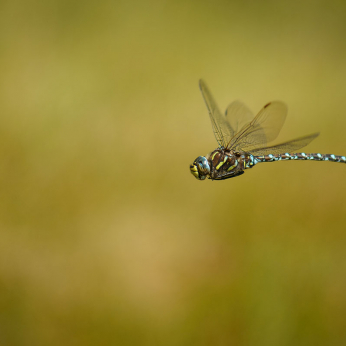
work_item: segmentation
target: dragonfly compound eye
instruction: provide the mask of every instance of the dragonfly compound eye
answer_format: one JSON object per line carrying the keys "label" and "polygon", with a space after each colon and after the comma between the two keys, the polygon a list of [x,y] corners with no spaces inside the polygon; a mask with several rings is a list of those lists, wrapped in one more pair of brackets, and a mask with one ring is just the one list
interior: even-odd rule
{"label": "dragonfly compound eye", "polygon": [[199,156],[190,167],[191,172],[197,179],[202,180],[206,179],[206,178],[210,173],[210,167],[208,161],[205,157]]}

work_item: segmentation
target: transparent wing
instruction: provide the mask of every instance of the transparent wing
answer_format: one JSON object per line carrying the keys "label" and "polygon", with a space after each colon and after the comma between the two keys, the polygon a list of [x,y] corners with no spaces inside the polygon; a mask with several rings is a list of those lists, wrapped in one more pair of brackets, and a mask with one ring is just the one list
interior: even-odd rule
{"label": "transparent wing", "polygon": [[226,145],[230,140],[233,136],[235,132],[231,125],[228,122],[226,118],[220,111],[214,99],[204,81],[200,79],[199,84],[201,92],[208,109],[213,129],[216,139],[218,143],[221,147],[226,147]]}
{"label": "transparent wing", "polygon": [[239,129],[251,122],[254,118],[254,116],[252,112],[248,109],[246,105],[239,101],[235,101],[230,104],[226,110],[226,118],[234,131],[234,133],[237,133]]}
{"label": "transparent wing", "polygon": [[277,137],[283,125],[287,115],[287,106],[283,103],[279,101],[275,101],[265,105],[253,120],[249,123],[243,126],[231,140],[228,144],[227,147],[237,150],[251,151],[253,149],[263,146],[272,141]]}
{"label": "transparent wing", "polygon": [[276,155],[276,154],[291,153],[306,146],[307,145],[320,134],[318,133],[314,133],[314,134],[302,137],[286,142],[277,145],[265,147],[263,148],[258,148],[250,151],[251,155],[259,156],[271,154]]}

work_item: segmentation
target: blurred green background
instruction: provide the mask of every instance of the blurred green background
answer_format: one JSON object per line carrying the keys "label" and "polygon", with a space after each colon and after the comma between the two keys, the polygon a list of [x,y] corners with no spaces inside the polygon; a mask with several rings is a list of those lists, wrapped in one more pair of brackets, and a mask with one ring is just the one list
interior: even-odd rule
{"label": "blurred green background", "polygon": [[279,99],[289,104],[289,116],[277,142],[320,131],[321,135],[305,151],[345,155],[346,103],[346,6],[344,1],[65,1],[1,1],[0,10],[0,181],[0,345],[199,345],[266,345],[346,345],[346,193],[346,165],[324,162],[282,162],[259,165],[238,178],[220,182],[198,181],[189,173],[189,166],[197,156],[206,154],[217,147],[204,102],[198,88],[198,78],[205,79],[222,109],[235,99],[242,99],[255,113],[267,102]]}

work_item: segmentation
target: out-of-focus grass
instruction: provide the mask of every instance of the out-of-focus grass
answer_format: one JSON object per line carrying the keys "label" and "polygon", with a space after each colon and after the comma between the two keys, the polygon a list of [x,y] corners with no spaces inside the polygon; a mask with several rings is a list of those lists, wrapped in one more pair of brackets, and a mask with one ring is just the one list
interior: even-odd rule
{"label": "out-of-focus grass", "polygon": [[1,4],[0,57],[0,139],[0,345],[345,345],[346,286],[345,165],[310,162],[286,162],[259,165],[239,178],[221,182],[198,182],[190,175],[188,165],[198,156],[213,150],[216,145],[204,104],[197,85],[199,77],[205,78],[223,109],[234,99],[241,98],[255,113],[269,100],[280,99],[289,104],[289,115],[280,139],[285,140],[318,131],[322,133],[306,151],[346,154],[344,130],[346,126],[345,77],[345,5],[341,2],[214,2],[67,2],[14,1]]}

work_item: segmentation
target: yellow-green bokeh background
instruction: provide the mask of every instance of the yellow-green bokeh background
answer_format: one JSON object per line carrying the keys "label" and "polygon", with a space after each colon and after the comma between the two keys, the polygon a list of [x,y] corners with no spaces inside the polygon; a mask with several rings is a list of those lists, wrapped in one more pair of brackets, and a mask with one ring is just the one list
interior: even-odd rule
{"label": "yellow-green bokeh background", "polygon": [[189,165],[197,156],[206,154],[216,147],[207,111],[198,88],[198,79],[204,77],[223,110],[233,99],[242,99],[255,113],[268,101],[279,99],[289,104],[289,116],[278,140],[286,140],[321,130],[321,135],[305,151],[346,155],[346,7],[343,1],[44,1],[2,1],[0,8],[0,180],[0,345],[29,345],[197,345],[273,346],[278,345],[346,345],[346,181],[346,165],[312,162],[283,162],[259,165],[238,178],[220,182],[198,181],[189,173]]}

